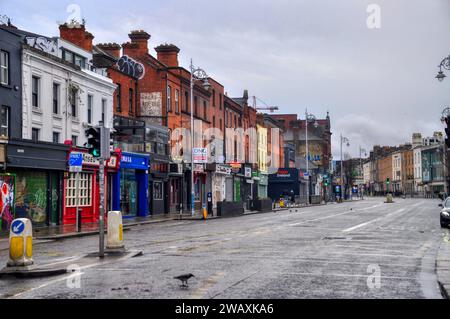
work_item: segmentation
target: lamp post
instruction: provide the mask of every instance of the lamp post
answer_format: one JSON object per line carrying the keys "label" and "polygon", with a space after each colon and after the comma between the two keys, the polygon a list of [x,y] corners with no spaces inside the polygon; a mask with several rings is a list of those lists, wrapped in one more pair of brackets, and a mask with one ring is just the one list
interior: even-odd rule
{"label": "lamp post", "polygon": [[449,56],[445,58],[444,58],[438,67],[441,69],[436,77],[441,83],[447,76],[444,74],[443,69],[450,70],[450,56]]}
{"label": "lamp post", "polygon": [[444,192],[448,194],[449,190],[449,180],[448,175],[449,171],[448,166],[448,150],[450,142],[450,107],[446,107],[442,112],[442,115],[441,120],[443,124],[444,122],[446,126],[445,130],[446,134],[446,139],[444,140],[443,147],[443,173],[445,181],[445,183]]}
{"label": "lamp post", "polygon": [[191,108],[190,112],[191,114],[191,213],[193,217],[195,214],[195,198],[194,175],[194,131],[195,133],[194,126],[194,92],[195,82],[202,81],[204,89],[208,91],[211,86],[208,80],[208,75],[203,69],[199,68],[195,68],[193,64],[193,60],[191,58],[190,72],[191,70],[190,88],[190,92],[191,96],[190,100]]}
{"label": "lamp post", "polygon": [[361,194],[361,198],[364,199],[363,189],[362,185],[364,185],[364,173],[362,159],[362,154],[364,154],[364,156],[367,156],[367,151],[363,148],[360,145],[359,149],[360,155],[360,173],[362,177],[363,182],[361,186],[360,187]]}
{"label": "lamp post", "polygon": [[308,176],[307,191],[307,203],[309,206],[310,202],[310,182],[309,161],[309,152],[308,131],[308,124],[314,122],[315,127],[317,128],[318,126],[317,120],[315,116],[307,111],[306,109],[305,114],[305,123],[306,133],[305,137],[306,143],[306,171]]}
{"label": "lamp post", "polygon": [[341,133],[340,138],[340,146],[341,164],[341,199],[343,202],[344,192],[344,181],[343,162],[343,144],[346,143],[348,148],[350,146],[350,142],[348,138],[344,137]]}

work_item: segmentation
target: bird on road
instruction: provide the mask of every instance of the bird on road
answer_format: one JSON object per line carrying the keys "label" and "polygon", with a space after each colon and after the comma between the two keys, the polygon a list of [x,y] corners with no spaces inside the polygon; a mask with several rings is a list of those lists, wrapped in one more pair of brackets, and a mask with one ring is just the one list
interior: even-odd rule
{"label": "bird on road", "polygon": [[186,274],[179,276],[173,278],[179,280],[182,282],[181,288],[188,288],[188,280],[195,276],[192,274]]}

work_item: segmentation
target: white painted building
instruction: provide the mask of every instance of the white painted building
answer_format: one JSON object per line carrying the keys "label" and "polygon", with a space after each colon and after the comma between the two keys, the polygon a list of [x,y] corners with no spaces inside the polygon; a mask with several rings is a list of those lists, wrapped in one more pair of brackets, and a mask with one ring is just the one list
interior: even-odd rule
{"label": "white painted building", "polygon": [[63,143],[67,140],[72,140],[76,146],[82,146],[86,143],[85,130],[91,126],[97,126],[100,121],[104,121],[106,127],[113,127],[113,98],[116,87],[112,80],[104,76],[104,70],[95,70],[91,65],[92,53],[60,38],[49,39],[42,37],[35,38],[28,36],[26,40],[29,46],[24,47],[22,55],[23,111],[23,138],[47,142]]}
{"label": "white painted building", "polygon": [[392,185],[394,191],[401,191],[402,189],[402,153],[400,152],[396,152],[392,154],[392,178],[393,176]]}
{"label": "white painted building", "polygon": [[413,149],[414,168],[414,190],[419,193],[423,192],[422,179],[422,146],[418,146]]}

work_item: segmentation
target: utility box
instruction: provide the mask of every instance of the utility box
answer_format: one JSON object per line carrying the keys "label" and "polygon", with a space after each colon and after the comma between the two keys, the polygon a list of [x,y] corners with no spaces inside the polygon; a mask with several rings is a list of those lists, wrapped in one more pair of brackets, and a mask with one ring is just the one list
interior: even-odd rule
{"label": "utility box", "polygon": [[108,213],[107,241],[107,251],[124,251],[125,247],[123,241],[123,228],[122,213],[119,211],[112,211]]}

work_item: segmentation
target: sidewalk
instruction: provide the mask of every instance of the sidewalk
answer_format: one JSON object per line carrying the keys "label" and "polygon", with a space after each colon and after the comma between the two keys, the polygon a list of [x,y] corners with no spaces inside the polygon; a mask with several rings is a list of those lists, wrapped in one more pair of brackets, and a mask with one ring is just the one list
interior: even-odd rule
{"label": "sidewalk", "polygon": [[437,278],[443,297],[450,300],[450,240],[450,234],[447,234],[444,239],[441,243],[438,253],[436,261],[436,268]]}

